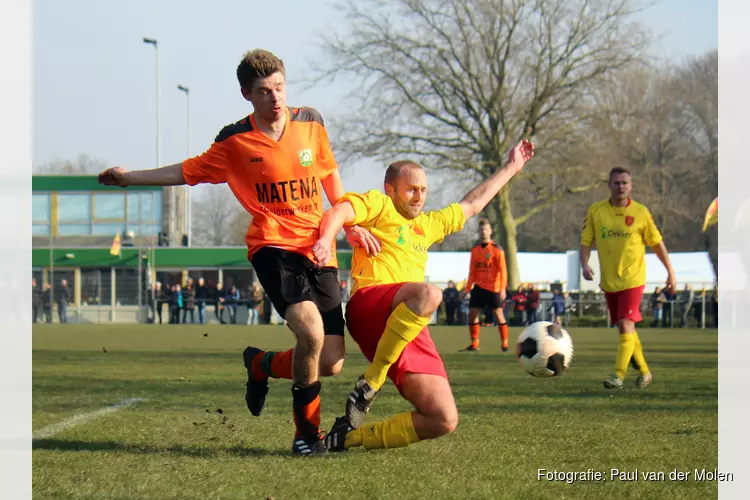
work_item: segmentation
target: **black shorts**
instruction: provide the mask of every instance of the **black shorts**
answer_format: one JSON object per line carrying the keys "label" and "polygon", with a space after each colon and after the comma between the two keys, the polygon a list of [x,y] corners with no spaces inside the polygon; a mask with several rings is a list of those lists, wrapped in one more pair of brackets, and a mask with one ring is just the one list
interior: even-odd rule
{"label": "black shorts", "polygon": [[475,285],[474,285],[471,292],[469,307],[473,309],[484,309],[488,308],[495,309],[502,308],[502,302],[500,297],[500,293],[492,292]]}
{"label": "black shorts", "polygon": [[311,301],[315,303],[322,316],[325,334],[330,335],[344,335],[345,327],[340,295],[340,287],[337,268],[333,267],[319,268],[304,255],[273,247],[263,247],[252,255],[251,262],[260,283],[280,316],[285,319],[286,309],[291,305],[305,301]]}

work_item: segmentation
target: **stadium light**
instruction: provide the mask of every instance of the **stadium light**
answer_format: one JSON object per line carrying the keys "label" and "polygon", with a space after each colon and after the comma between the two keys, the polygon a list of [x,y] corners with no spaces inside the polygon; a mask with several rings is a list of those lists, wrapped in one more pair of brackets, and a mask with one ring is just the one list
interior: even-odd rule
{"label": "stadium light", "polygon": [[[155,38],[143,37],[143,43],[153,45],[155,52],[155,60],[156,66],[155,70],[156,86],[156,164],[155,168],[159,168],[161,165],[161,161],[160,157],[161,151],[160,120],[160,75],[159,52],[158,42]],[[175,193],[173,187],[170,191],[170,204],[171,210],[174,210],[175,202]],[[174,225],[174,218],[170,214],[169,223],[169,231],[170,235],[174,233],[173,229]]]}
{"label": "stadium light", "polygon": [[[191,131],[190,122],[190,89],[183,85],[178,84],[177,89],[185,94],[186,98],[186,158],[191,157],[190,146],[191,138],[190,129]],[[185,188],[185,209],[184,209],[186,220],[187,245],[189,248],[192,244],[191,229],[192,218],[189,189]]]}

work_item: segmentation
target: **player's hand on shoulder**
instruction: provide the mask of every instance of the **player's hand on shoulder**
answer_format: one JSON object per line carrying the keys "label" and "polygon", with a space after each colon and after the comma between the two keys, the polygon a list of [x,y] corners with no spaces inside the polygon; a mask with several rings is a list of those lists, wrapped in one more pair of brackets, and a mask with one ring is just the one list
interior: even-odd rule
{"label": "player's hand on shoulder", "polygon": [[101,172],[98,176],[98,183],[106,185],[112,185],[122,187],[127,187],[127,183],[126,176],[127,171],[121,167],[113,167],[105,170]]}
{"label": "player's hand on shoulder", "polygon": [[353,247],[359,247],[364,248],[368,256],[375,256],[379,254],[381,250],[381,244],[378,238],[373,235],[370,231],[359,226],[354,225],[346,233],[346,238],[349,244]]}

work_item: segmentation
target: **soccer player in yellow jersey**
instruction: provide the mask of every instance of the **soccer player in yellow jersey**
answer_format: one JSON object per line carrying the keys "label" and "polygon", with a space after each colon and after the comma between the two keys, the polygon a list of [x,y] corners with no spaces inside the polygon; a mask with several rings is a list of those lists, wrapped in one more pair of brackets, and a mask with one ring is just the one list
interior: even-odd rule
{"label": "soccer player in yellow jersey", "polygon": [[[391,164],[386,171],[384,186],[386,194],[376,190],[363,194],[348,193],[322,217],[320,239],[312,249],[321,264],[329,260],[331,242],[343,226],[356,224],[370,231],[382,244],[378,256],[369,256],[365,250],[355,249],[352,261],[353,293],[346,307],[347,328],[371,364],[363,376],[358,379],[346,405],[347,415],[337,419],[326,437],[328,450],[335,451],[361,446],[367,449],[401,447],[421,440],[436,438],[454,430],[457,424],[458,414],[442,361],[430,336],[427,324],[442,300],[442,290],[424,282],[428,248],[448,235],[462,229],[466,220],[479,213],[498,192],[533,157],[534,147],[530,141],[519,141],[509,154],[508,162],[489,178],[466,194],[462,200],[438,211],[422,213],[427,193],[427,177],[422,167],[412,161],[399,161]],[[386,421],[362,425],[374,398],[384,384],[389,376],[403,397],[414,405],[415,411],[397,415]]]}
{"label": "soccer player in yellow jersey", "polygon": [[610,190],[609,199],[598,202],[590,206],[583,225],[580,252],[580,259],[584,280],[593,280],[594,273],[588,264],[592,245],[596,243],[600,265],[601,279],[600,286],[606,296],[612,324],[617,324],[620,336],[614,371],[603,383],[606,388],[622,388],[629,361],[640,373],[636,381],[637,388],[645,388],[652,381],[653,377],[646,362],[635,325],[642,320],[640,309],[646,279],[645,244],[651,247],[665,267],[668,273],[666,287],[676,290],[675,276],[666,247],[649,211],[645,206],[631,200],[630,193],[632,188],[631,173],[623,168],[617,167],[610,170],[608,186]]}

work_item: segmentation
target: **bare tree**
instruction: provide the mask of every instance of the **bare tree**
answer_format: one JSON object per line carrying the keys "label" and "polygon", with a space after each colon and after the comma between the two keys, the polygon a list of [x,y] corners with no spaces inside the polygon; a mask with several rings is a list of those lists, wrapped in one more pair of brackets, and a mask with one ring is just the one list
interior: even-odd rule
{"label": "bare tree", "polygon": [[65,160],[55,159],[43,164],[37,165],[34,169],[34,173],[43,174],[47,173],[52,174],[77,175],[92,175],[97,174],[109,166],[105,160],[98,158],[93,158],[84,153],[80,153],[74,160]]}
{"label": "bare tree", "polygon": [[250,222],[250,215],[238,202],[226,185],[202,187],[199,195],[193,198],[193,226],[192,233],[194,246],[239,246],[244,244],[244,238]]}
{"label": "bare tree", "polygon": [[429,168],[469,173],[475,181],[484,180],[503,164],[506,152],[521,138],[533,138],[538,146],[534,164],[522,178],[543,186],[553,172],[558,182],[552,191],[541,189],[525,196],[535,198],[525,213],[515,216],[511,183],[489,204],[486,214],[507,254],[510,286],[519,285],[516,227],[568,195],[589,190],[601,184],[601,171],[585,169],[571,161],[563,162],[568,147],[584,139],[580,125],[591,110],[587,99],[590,88],[641,58],[650,38],[632,18],[641,6],[629,0],[347,0],[339,8],[347,14],[349,31],[324,37],[324,59],[318,66],[317,83],[342,77],[354,78],[356,91],[350,96],[355,113],[332,122],[341,132],[336,142],[344,161],[366,157],[390,159],[395,155],[409,155]]}

